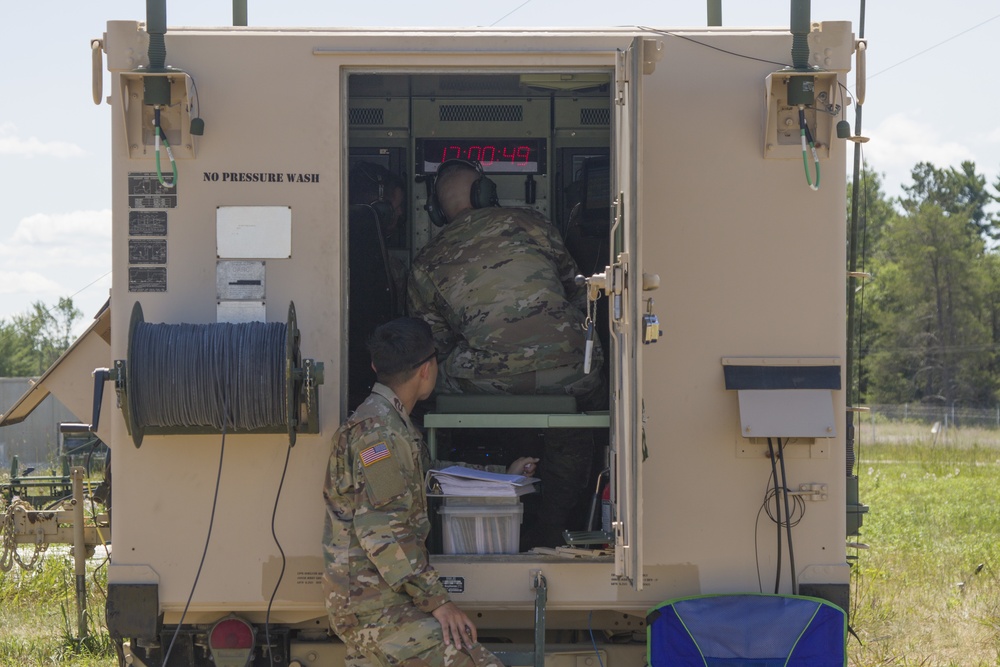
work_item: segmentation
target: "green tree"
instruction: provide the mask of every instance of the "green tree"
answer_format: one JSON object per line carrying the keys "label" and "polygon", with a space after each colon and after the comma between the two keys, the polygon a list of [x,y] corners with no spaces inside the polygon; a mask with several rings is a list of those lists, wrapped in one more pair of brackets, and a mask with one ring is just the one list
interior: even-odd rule
{"label": "green tree", "polygon": [[1000,258],[988,248],[988,240],[997,238],[996,217],[987,209],[996,199],[972,162],[964,162],[960,168],[940,169],[929,163],[918,163],[911,172],[911,183],[903,188],[905,196],[893,202],[897,214],[884,217],[886,222],[869,249],[870,269],[875,281],[865,290],[866,306],[865,347],[862,359],[868,402],[905,402],[917,400],[947,404],[994,405],[1000,385],[1000,365],[996,351],[1000,342]]}
{"label": "green tree", "polygon": [[912,185],[903,187],[908,196],[900,202],[908,212],[926,201],[937,203],[946,213],[965,216],[968,222],[976,232],[985,238],[1000,239],[995,225],[996,219],[985,208],[997,199],[987,189],[986,180],[983,175],[976,173],[975,162],[964,161],[959,169],[952,167],[940,169],[927,162],[918,163],[911,172]]}
{"label": "green tree", "polygon": [[990,333],[991,348],[988,372],[994,383],[993,394],[989,402],[991,405],[1000,402],[1000,256],[995,249],[985,255],[983,259],[983,274],[986,287],[983,317],[984,323]]}
{"label": "green tree", "polygon": [[0,319],[0,377],[18,377],[23,375],[18,357],[21,351],[25,347],[18,332],[11,325]]}
{"label": "green tree", "polygon": [[[866,161],[862,168],[858,191],[857,253],[856,270],[863,273],[870,273],[873,266],[877,264],[882,254],[881,250],[886,229],[897,216],[892,199],[885,194],[882,175],[872,170]],[[855,300],[855,320],[853,330],[849,332],[855,346],[857,399],[862,403],[870,402],[868,382],[870,361],[866,356],[875,335],[874,322],[867,296],[872,293],[873,285],[867,280],[858,279],[849,284],[851,288],[847,298]],[[853,208],[854,183],[848,184],[848,216]],[[855,289],[862,286],[864,290]]]}
{"label": "green tree", "polygon": [[50,308],[40,301],[33,303],[30,309],[11,318],[10,323],[0,319],[0,376],[16,377],[41,375],[72,343],[72,328],[83,314],[74,306],[71,298],[65,297],[59,299],[56,305]]}

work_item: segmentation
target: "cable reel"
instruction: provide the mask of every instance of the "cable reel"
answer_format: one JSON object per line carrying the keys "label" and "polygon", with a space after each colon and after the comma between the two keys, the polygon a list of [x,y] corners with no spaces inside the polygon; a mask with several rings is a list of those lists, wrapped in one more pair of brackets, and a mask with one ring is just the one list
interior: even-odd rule
{"label": "cable reel", "polygon": [[217,433],[287,433],[290,445],[294,445],[297,433],[318,433],[318,386],[323,383],[323,363],[300,357],[300,337],[294,304],[290,302],[286,324],[261,322],[200,324],[146,324],[140,303],[136,302],[131,313],[126,360],[116,360],[113,369],[95,369],[94,429],[97,425],[104,380],[113,380],[127,429],[137,449],[146,435],[212,434]]}

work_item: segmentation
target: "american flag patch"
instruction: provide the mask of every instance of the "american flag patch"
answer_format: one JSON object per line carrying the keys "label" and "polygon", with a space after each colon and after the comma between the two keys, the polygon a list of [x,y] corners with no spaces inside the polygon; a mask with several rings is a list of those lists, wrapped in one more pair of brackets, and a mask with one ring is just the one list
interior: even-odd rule
{"label": "american flag patch", "polygon": [[361,452],[360,457],[363,465],[367,467],[376,462],[390,457],[391,455],[389,450],[384,442],[375,445]]}

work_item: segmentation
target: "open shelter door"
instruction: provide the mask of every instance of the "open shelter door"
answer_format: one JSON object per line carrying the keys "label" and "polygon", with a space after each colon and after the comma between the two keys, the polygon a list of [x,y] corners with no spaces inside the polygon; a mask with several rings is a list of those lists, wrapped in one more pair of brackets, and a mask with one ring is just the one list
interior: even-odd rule
{"label": "open shelter door", "polygon": [[611,461],[613,500],[615,507],[615,575],[628,581],[635,590],[642,589],[642,480],[641,473],[643,442],[642,424],[641,297],[642,284],[639,247],[639,193],[638,170],[641,149],[638,138],[644,39],[636,37],[628,47],[617,54],[613,105],[612,190],[614,197],[610,242],[611,256],[606,278],[610,303],[611,423]]}

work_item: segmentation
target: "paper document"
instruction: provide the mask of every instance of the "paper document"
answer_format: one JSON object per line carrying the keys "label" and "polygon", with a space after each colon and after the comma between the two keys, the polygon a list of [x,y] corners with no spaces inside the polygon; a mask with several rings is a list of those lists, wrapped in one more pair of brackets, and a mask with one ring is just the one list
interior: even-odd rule
{"label": "paper document", "polygon": [[535,491],[534,484],[539,481],[537,478],[499,473],[495,473],[458,466],[451,466],[442,470],[432,470],[428,473],[440,487],[443,495],[478,496],[518,496]]}

